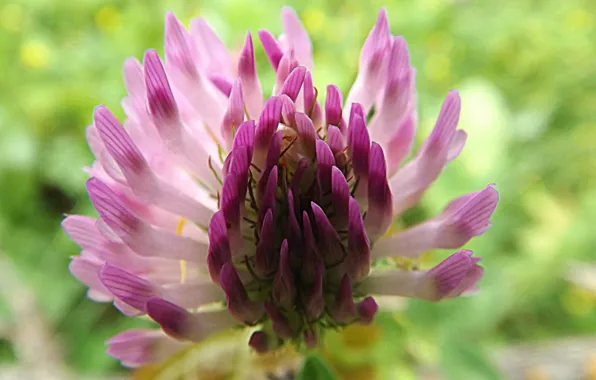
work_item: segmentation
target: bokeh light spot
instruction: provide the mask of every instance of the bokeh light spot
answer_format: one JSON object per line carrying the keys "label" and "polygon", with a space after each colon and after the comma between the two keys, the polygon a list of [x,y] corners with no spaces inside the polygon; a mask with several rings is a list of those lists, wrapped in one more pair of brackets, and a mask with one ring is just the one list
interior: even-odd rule
{"label": "bokeh light spot", "polygon": [[47,45],[40,41],[31,40],[26,42],[21,46],[20,53],[20,57],[21,61],[25,67],[33,69],[42,69],[48,66],[51,58],[51,51]]}

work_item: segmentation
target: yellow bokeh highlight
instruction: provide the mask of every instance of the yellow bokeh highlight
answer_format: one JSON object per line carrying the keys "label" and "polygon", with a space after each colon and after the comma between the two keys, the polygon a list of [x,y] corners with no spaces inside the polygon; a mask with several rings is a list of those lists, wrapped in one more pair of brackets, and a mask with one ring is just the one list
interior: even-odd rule
{"label": "yellow bokeh highlight", "polygon": [[305,27],[309,32],[314,33],[318,33],[322,28],[325,22],[326,17],[324,13],[321,9],[315,8],[310,8],[305,11],[303,16],[303,20]]}
{"label": "yellow bokeh highlight", "polygon": [[98,11],[95,16],[95,22],[98,27],[105,32],[112,32],[119,28],[121,24],[121,15],[118,9],[110,6],[105,6]]}
{"label": "yellow bokeh highlight", "polygon": [[25,13],[23,7],[16,4],[7,4],[0,9],[0,27],[11,32],[17,32],[21,31],[24,23],[25,17]]}
{"label": "yellow bokeh highlight", "polygon": [[51,50],[47,45],[40,41],[31,40],[23,43],[20,49],[20,59],[24,66],[31,69],[42,69],[48,66],[51,58]]}

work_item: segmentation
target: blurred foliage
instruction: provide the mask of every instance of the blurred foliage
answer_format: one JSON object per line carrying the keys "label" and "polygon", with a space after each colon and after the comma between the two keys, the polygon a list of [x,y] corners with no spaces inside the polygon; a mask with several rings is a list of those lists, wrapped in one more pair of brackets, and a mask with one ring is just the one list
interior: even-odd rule
{"label": "blurred foliage", "polygon": [[[314,76],[319,88],[334,82],[347,91],[356,74],[360,46],[375,20],[378,7],[387,7],[393,33],[406,36],[417,71],[421,123],[418,143],[431,128],[443,97],[450,88],[460,88],[463,100],[462,126],[470,136],[465,150],[423,199],[423,206],[407,214],[408,223],[436,213],[454,196],[496,183],[502,198],[494,219],[494,228],[467,246],[483,257],[486,274],[480,295],[437,304],[410,301],[404,309],[382,315],[376,326],[329,336],[322,352],[336,372],[369,370],[380,378],[414,379],[417,366],[437,365],[452,379],[499,379],[486,354],[508,343],[596,333],[596,296],[564,281],[567,264],[571,259],[594,260],[596,209],[596,70],[592,54],[596,39],[596,2],[589,0],[535,0],[499,1],[435,0],[401,1],[318,0],[307,2],[291,1],[313,37],[316,67]],[[10,0],[0,3],[0,248],[14,261],[26,283],[34,289],[43,312],[62,343],[68,363],[82,373],[112,373],[120,366],[104,353],[104,339],[139,322],[123,318],[113,307],[87,301],[84,288],[67,273],[69,257],[78,253],[77,247],[62,234],[58,225],[64,213],[92,213],[84,188],[85,174],[81,168],[93,161],[84,139],[84,128],[91,120],[92,107],[102,103],[116,111],[125,91],[119,71],[126,56],[140,57],[147,47],[162,49],[164,11],[173,10],[184,21],[201,14],[234,49],[239,47],[245,31],[266,28],[279,34],[281,1],[233,0],[182,1]],[[270,89],[273,76],[259,46],[259,71]],[[14,318],[0,299],[1,319]],[[10,349],[2,342],[2,361]],[[447,254],[435,253],[428,264]]]}

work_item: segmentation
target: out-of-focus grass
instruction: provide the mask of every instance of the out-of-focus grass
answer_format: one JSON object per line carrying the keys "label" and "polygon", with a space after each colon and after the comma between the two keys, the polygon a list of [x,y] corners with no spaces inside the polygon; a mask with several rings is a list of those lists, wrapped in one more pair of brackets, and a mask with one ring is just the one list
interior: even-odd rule
{"label": "out-of-focus grass", "polygon": [[[452,88],[460,88],[463,100],[462,126],[470,136],[465,150],[424,198],[423,206],[408,214],[409,221],[437,213],[453,196],[496,182],[502,200],[493,218],[494,228],[467,245],[485,259],[486,276],[476,297],[437,304],[410,302],[404,310],[382,318],[385,330],[381,345],[391,352],[372,361],[391,379],[393,372],[382,367],[391,363],[404,378],[418,365],[437,364],[453,379],[494,378],[485,353],[510,343],[596,333],[596,296],[564,281],[567,264],[573,259],[594,260],[596,207],[596,70],[591,53],[596,42],[596,3],[590,0],[550,1],[444,1],[430,0],[391,2],[319,1],[292,2],[313,37],[318,88],[332,82],[347,90],[356,74],[359,50],[380,6],[387,7],[393,32],[406,36],[417,71],[421,123],[419,141],[430,129],[444,95]],[[43,314],[64,348],[67,361],[76,371],[110,373],[119,366],[104,354],[103,340],[135,322],[122,318],[112,307],[86,301],[84,288],[67,273],[68,257],[77,253],[77,247],[60,232],[59,223],[64,212],[92,213],[84,191],[85,174],[81,168],[93,160],[84,140],[84,127],[90,123],[93,106],[104,103],[121,115],[118,105],[124,91],[120,73],[122,61],[131,54],[139,58],[149,46],[162,51],[163,13],[170,8],[184,21],[196,15],[204,15],[231,47],[239,47],[246,30],[268,29],[280,33],[279,0],[266,4],[255,0],[205,1],[123,1],[9,0],[0,6],[0,247],[14,262],[22,279],[35,293]],[[271,72],[262,51],[258,49],[260,74],[271,84]],[[16,317],[2,300],[2,322]]]}

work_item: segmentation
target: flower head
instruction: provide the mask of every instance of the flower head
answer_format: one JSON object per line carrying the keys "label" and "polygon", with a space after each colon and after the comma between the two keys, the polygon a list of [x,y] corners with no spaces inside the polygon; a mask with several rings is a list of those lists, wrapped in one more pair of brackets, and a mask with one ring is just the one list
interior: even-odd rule
{"label": "flower head", "polygon": [[378,308],[373,295],[388,294],[436,301],[472,291],[483,272],[470,251],[459,251],[429,271],[373,270],[377,258],[401,256],[414,260],[429,249],[456,249],[486,230],[499,197],[493,185],[455,200],[438,216],[389,237],[386,231],[399,215],[416,204],[445,167],[462,150],[467,134],[457,129],[461,98],[454,90],[446,98],[432,133],[409,163],[401,165],[412,149],[417,119],[414,73],[404,38],[392,35],[383,9],[363,46],[358,76],[344,103],[339,88],[330,84],[323,100],[312,81],[312,44],[294,10],[283,9],[284,36],[277,38],[263,30],[257,33],[277,77],[273,95],[265,100],[257,74],[252,36],[249,32],[236,63],[204,19],[193,20],[189,33],[171,13],[166,16],[166,64],[153,49],[146,52],[142,63],[130,58],[123,66],[128,95],[122,103],[127,115],[125,126],[104,106],[97,107],[86,135],[97,160],[89,170],[87,189],[100,218],[68,216],[62,224],[67,233],[84,251],[72,260],[71,272],[89,287],[89,296],[98,301],[112,301],[125,315],[147,315],[162,327],[162,332],[134,330],[110,339],[108,352],[127,365],[140,365],[164,356],[149,349],[162,341],[167,352],[226,328],[247,325],[256,329],[248,344],[261,353],[288,341],[314,346],[325,327],[372,322]]}

